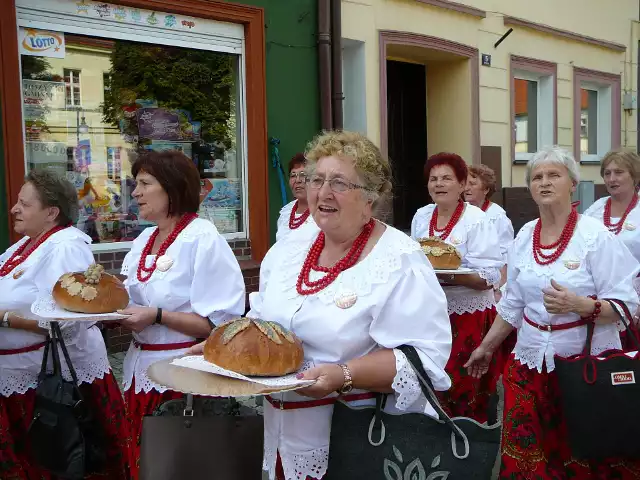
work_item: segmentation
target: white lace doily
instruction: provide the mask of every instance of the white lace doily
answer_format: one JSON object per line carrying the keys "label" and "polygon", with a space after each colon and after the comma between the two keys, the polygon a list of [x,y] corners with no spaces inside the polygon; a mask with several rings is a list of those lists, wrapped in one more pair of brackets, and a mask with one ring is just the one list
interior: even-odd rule
{"label": "white lace doily", "polygon": [[171,362],[174,365],[186,368],[189,368],[205,372],[242,380],[254,383],[258,383],[269,387],[278,388],[303,388],[316,382],[313,380],[300,380],[296,378],[296,373],[280,377],[248,377],[228,370],[218,366],[205,360],[203,356],[188,356],[176,359]]}
{"label": "white lace doily", "polygon": [[472,269],[464,267],[460,267],[460,268],[454,270],[448,269],[434,269],[435,273],[438,274],[451,274],[455,275],[468,274],[476,273]]}
{"label": "white lace doily", "polygon": [[66,321],[113,321],[127,318],[127,315],[123,315],[115,313],[99,314],[86,314],[71,312],[63,309],[58,306],[52,296],[41,296],[31,305],[31,312],[40,317],[50,319],[58,319]]}

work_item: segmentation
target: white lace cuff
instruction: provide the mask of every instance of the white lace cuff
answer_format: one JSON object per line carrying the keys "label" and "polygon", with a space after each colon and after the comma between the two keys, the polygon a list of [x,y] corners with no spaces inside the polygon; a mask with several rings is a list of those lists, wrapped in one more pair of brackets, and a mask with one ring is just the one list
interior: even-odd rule
{"label": "white lace cuff", "polygon": [[501,275],[500,269],[494,268],[482,268],[477,272],[480,277],[485,280],[488,286],[492,286],[497,289],[500,285]]}
{"label": "white lace cuff", "polygon": [[504,320],[518,330],[521,327],[523,318],[523,309],[511,309],[505,306],[504,302],[500,301],[496,306],[497,312]]}
{"label": "white lace cuff", "polygon": [[415,372],[411,366],[404,353],[398,349],[394,349],[393,352],[395,357],[396,367],[396,374],[393,380],[392,387],[395,393],[396,404],[395,405],[398,410],[405,411],[414,406],[419,407],[414,410],[424,411],[427,404],[427,400],[422,393],[418,378]]}

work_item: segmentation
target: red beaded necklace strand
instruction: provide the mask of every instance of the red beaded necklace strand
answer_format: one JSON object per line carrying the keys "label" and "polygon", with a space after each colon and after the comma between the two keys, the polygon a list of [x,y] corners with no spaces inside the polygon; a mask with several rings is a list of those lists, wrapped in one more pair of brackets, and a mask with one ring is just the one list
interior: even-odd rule
{"label": "red beaded necklace strand", "polygon": [[305,223],[310,214],[310,210],[307,208],[301,215],[296,218],[297,211],[300,203],[296,201],[291,211],[289,221],[289,229],[293,230],[298,228]]}
{"label": "red beaded necklace strand", "polygon": [[0,277],[5,277],[16,267],[21,264],[43,243],[54,234],[64,229],[68,228],[68,226],[58,226],[52,229],[51,229],[41,236],[32,247],[25,252],[26,248],[30,241],[27,241],[17,249],[5,263],[0,268]]}
{"label": "red beaded necklace strand", "polygon": [[196,214],[190,213],[184,215],[178,222],[170,234],[162,243],[151,266],[146,268],[146,259],[148,255],[150,255],[154,244],[158,236],[159,232],[158,228],[152,233],[143,250],[139,262],[137,273],[137,280],[143,283],[149,280],[156,269],[157,260],[166,253],[167,249],[171,246],[178,236],[197,216]]}
{"label": "red beaded necklace strand", "polygon": [[[571,239],[578,221],[578,212],[573,208],[570,213],[567,221],[558,240],[550,245],[543,245],[540,239],[541,225],[541,221],[539,218],[533,231],[533,253],[536,263],[542,266],[551,264],[557,260],[566,249]],[[551,254],[545,254],[542,250],[550,250],[555,249]]]}
{"label": "red beaded necklace strand", "polygon": [[[296,287],[297,291],[300,295],[309,295],[314,294],[322,290],[331,284],[337,278],[339,274],[355,265],[360,257],[370,237],[375,226],[375,220],[371,219],[363,228],[361,232],[354,242],[347,254],[332,267],[323,267],[319,266],[319,259],[325,245],[325,237],[324,232],[320,232],[312,246],[305,260],[298,278]],[[314,281],[310,280],[310,274],[311,270],[327,273],[327,274],[318,280]]]}
{"label": "red beaded necklace strand", "polygon": [[442,229],[437,229],[438,211],[438,206],[436,206],[433,213],[430,221],[429,230],[429,236],[431,237],[438,236],[442,240],[446,240],[450,234],[453,229],[460,219],[464,210],[464,202],[460,201],[459,202],[454,212],[446,226]]}
{"label": "red beaded necklace strand", "polygon": [[610,231],[616,235],[620,234],[621,232],[627,217],[630,213],[636,206],[638,202],[638,195],[634,194],[633,198],[627,207],[623,215],[617,223],[611,223],[611,196],[607,199],[604,210],[604,224]]}
{"label": "red beaded necklace strand", "polygon": [[482,211],[486,212],[488,209],[491,203],[489,199],[486,199],[481,208],[482,210]]}

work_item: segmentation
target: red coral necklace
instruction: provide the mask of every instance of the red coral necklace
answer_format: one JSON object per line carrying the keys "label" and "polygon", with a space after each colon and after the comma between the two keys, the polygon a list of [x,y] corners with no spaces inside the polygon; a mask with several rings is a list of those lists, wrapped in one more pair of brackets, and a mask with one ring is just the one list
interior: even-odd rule
{"label": "red coral necklace", "polygon": [[296,201],[291,211],[289,219],[289,229],[293,230],[298,228],[305,223],[310,214],[309,208],[306,209],[301,215],[296,218],[297,212],[300,202]]}
{"label": "red coral necklace", "polygon": [[429,236],[431,237],[438,236],[442,240],[446,240],[450,234],[453,229],[460,219],[464,210],[464,202],[459,201],[457,206],[454,212],[446,226],[442,229],[437,229],[438,213],[438,206],[436,206],[433,213],[430,221],[429,230]]}
{"label": "red coral necklace", "polygon": [[[329,268],[319,266],[319,259],[325,245],[325,237],[324,232],[320,232],[307,255],[298,278],[296,287],[297,291],[300,295],[309,295],[314,294],[322,290],[331,284],[337,278],[339,274],[355,265],[360,257],[372,233],[375,226],[375,220],[371,219],[363,228],[361,232],[354,242],[347,254],[333,266]],[[310,274],[311,270],[327,273],[318,280],[314,281],[310,280]]]}
{"label": "red coral necklace", "polygon": [[137,273],[137,279],[143,283],[150,279],[157,267],[157,260],[166,253],[167,249],[173,244],[177,237],[197,216],[197,214],[190,213],[184,215],[178,222],[170,234],[162,243],[150,267],[146,267],[146,259],[148,255],[150,255],[154,244],[158,236],[159,232],[158,228],[152,233],[143,250],[139,262]]}
{"label": "red coral necklace", "polygon": [[638,195],[634,194],[633,198],[627,207],[623,215],[617,223],[611,223],[611,196],[607,199],[604,210],[604,224],[610,231],[616,235],[620,234],[625,223],[627,217],[630,213],[636,206],[638,202]]}
{"label": "red coral necklace", "polygon": [[2,266],[0,269],[0,277],[5,277],[16,267],[21,264],[43,243],[54,234],[64,229],[68,228],[68,226],[58,226],[48,231],[44,234],[25,252],[26,248],[30,241],[27,241],[17,249],[11,256]]}
{"label": "red coral necklace", "polygon": [[489,199],[486,199],[481,208],[482,210],[482,211],[486,212],[488,209],[491,203]]}
{"label": "red coral necklace", "polygon": [[[542,266],[551,264],[557,260],[566,249],[571,239],[578,221],[578,214],[576,210],[572,209],[566,224],[563,229],[560,236],[557,241],[549,245],[543,245],[540,239],[541,225],[541,221],[539,218],[533,231],[533,253],[536,263]],[[551,250],[555,249],[551,254],[545,254],[542,250]]]}

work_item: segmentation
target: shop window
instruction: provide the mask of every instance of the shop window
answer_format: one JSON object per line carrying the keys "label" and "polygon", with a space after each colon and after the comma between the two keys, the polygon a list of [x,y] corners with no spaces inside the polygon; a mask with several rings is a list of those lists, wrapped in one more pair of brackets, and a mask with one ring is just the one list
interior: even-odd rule
{"label": "shop window", "polygon": [[512,56],[511,61],[512,93],[512,101],[513,157],[515,163],[525,163],[541,148],[555,143],[556,133],[556,103],[555,99],[556,83],[556,68],[555,64],[519,57]]}
{"label": "shop window", "polygon": [[137,237],[149,225],[139,218],[137,205],[131,194],[135,186],[130,173],[131,162],[143,151],[177,150],[191,158],[201,173],[201,217],[211,220],[227,238],[247,238],[246,198],[246,167],[243,136],[243,96],[241,54],[160,43],[150,43],[120,38],[99,38],[85,35],[57,32],[59,36],[65,35],[65,54],[54,57],[33,56],[22,52],[21,69],[27,169],[52,168],[65,175],[77,187],[80,205],[80,217],[77,227],[92,237],[97,250],[129,247],[126,243]]}
{"label": "shop window", "polygon": [[621,133],[620,128],[621,117],[620,94],[620,76],[578,68],[574,68],[574,155],[583,163],[599,163],[602,157],[610,150],[619,146]]}
{"label": "shop window", "polygon": [[81,72],[80,70],[64,69],[65,94],[66,102],[66,106],[72,108],[81,106],[80,76]]}

